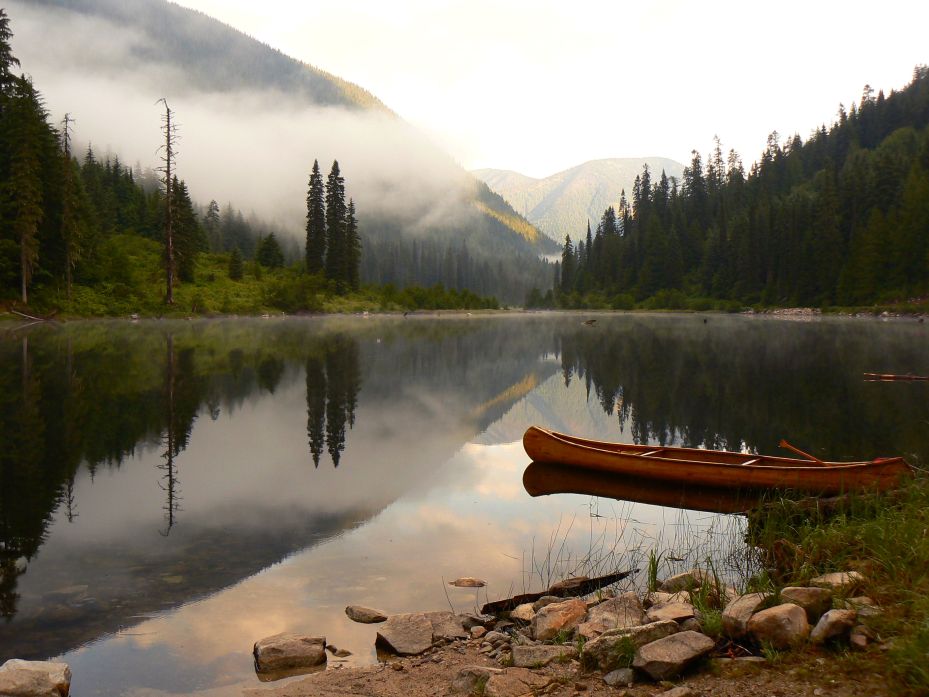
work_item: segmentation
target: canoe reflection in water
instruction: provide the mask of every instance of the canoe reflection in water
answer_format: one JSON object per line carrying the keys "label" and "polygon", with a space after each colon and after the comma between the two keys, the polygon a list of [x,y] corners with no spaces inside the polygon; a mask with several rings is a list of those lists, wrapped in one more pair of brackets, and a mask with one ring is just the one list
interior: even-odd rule
{"label": "canoe reflection in water", "polygon": [[725,513],[744,513],[757,506],[763,495],[756,491],[742,491],[734,489],[716,489],[708,487],[650,480],[549,463],[531,462],[523,474],[523,486],[532,497],[563,493],[581,494],[698,511]]}

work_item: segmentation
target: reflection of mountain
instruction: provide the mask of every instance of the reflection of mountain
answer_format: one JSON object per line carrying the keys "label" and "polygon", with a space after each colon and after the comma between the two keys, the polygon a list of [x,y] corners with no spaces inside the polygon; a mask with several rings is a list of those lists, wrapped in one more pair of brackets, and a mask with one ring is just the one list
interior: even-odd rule
{"label": "reflection of mountain", "polygon": [[[419,487],[489,420],[508,408],[538,378],[529,340],[503,343],[499,324],[448,320],[437,324],[400,320],[343,322],[333,321],[160,323],[156,325],[95,324],[35,332],[26,339],[0,343],[0,440],[11,445],[0,454],[0,506],[3,609],[11,624],[0,642],[0,652],[33,657],[57,653],[155,612],[213,592],[250,575],[300,549],[315,545],[367,520],[413,487]],[[484,347],[498,343],[499,361],[474,360]],[[338,468],[311,466],[327,455]]]}

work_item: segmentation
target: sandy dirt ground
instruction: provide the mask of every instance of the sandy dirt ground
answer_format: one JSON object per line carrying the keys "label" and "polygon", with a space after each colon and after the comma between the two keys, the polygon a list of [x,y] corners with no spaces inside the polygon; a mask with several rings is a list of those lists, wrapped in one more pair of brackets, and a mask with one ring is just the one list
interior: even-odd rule
{"label": "sandy dirt ground", "polygon": [[[675,687],[686,686],[696,697],[889,697],[897,693],[880,676],[863,669],[851,670],[846,661],[838,665],[833,657],[805,654],[778,665],[733,663],[725,664],[711,663],[673,683],[648,683],[616,687],[607,686],[600,673],[584,673],[576,661],[531,670],[533,674],[543,677],[547,685],[520,693],[558,696],[623,697],[643,697],[661,694]],[[417,657],[398,659],[385,664],[358,668],[329,669],[283,685],[245,690],[245,697],[430,697],[458,694],[452,691],[452,684],[461,669],[466,666],[502,667],[478,651],[479,641],[460,641]]]}

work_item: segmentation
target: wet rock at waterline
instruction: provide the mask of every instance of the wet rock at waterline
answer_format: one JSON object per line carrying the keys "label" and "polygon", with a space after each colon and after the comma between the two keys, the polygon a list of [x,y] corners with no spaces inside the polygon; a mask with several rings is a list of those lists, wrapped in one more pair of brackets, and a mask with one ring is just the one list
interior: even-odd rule
{"label": "wet rock at waterline", "polygon": [[763,610],[752,616],[748,623],[748,631],[759,645],[769,644],[776,649],[785,649],[800,645],[806,640],[810,632],[810,626],[807,620],[806,612],[799,606],[792,603],[787,603]]}
{"label": "wet rock at waterline", "polygon": [[273,672],[296,668],[307,668],[317,666],[326,662],[326,637],[316,637],[294,634],[282,633],[262,639],[254,644],[253,652],[257,671],[263,673]]}
{"label": "wet rock at waterline", "polygon": [[462,577],[449,582],[448,585],[461,588],[478,588],[486,586],[486,581],[472,577]]}
{"label": "wet rock at waterline", "polygon": [[67,697],[70,691],[71,673],[68,664],[59,662],[37,661],[29,661],[18,659],[9,659],[0,668],[0,695],[14,697]]}
{"label": "wet rock at waterline", "polygon": [[716,584],[716,579],[712,575],[700,569],[692,569],[692,570],[675,575],[663,581],[660,585],[661,592],[674,593],[681,591],[687,591],[708,583]]}
{"label": "wet rock at waterline", "polygon": [[348,617],[354,621],[359,623],[370,624],[383,622],[388,619],[388,615],[382,611],[362,606],[350,605],[345,608],[345,612]]}
{"label": "wet rock at waterline", "polygon": [[419,655],[433,646],[433,627],[429,619],[422,613],[406,613],[392,616],[378,628],[376,639],[377,645],[391,652],[401,656]]}
{"label": "wet rock at waterline", "polygon": [[544,607],[533,617],[531,625],[533,638],[544,641],[553,638],[561,632],[572,631],[577,627],[587,614],[587,607],[585,601],[578,599],[572,599],[565,601],[551,604]]}
{"label": "wet rock at waterline", "polygon": [[679,676],[686,667],[713,649],[715,642],[703,634],[692,631],[683,631],[644,645],[637,650],[632,664],[634,668],[644,671],[655,680],[668,680]]}

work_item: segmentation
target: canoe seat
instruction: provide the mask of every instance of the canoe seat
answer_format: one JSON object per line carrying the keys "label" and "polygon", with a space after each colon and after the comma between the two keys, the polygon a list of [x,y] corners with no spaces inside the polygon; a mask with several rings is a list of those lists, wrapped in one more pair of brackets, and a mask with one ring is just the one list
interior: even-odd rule
{"label": "canoe seat", "polygon": [[662,449],[659,449],[641,453],[642,456],[648,456],[655,455],[664,451],[663,447]]}
{"label": "canoe seat", "polygon": [[760,458],[756,458],[740,463],[740,466],[752,465],[757,463],[758,461],[759,463]]}

